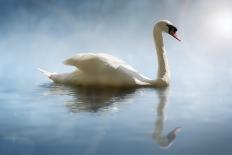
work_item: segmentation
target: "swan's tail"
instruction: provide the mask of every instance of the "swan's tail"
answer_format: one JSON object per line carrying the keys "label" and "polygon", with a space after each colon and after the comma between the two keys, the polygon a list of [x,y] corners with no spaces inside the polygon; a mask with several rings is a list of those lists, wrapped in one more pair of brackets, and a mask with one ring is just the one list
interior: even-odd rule
{"label": "swan's tail", "polygon": [[45,75],[49,78],[51,78],[51,74],[52,75],[56,73],[52,73],[43,69],[39,68],[36,69]]}

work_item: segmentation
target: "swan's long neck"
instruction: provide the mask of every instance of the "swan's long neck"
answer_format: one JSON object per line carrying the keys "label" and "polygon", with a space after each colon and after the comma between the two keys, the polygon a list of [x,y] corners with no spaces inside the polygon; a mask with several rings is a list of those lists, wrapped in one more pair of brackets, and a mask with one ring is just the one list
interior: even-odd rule
{"label": "swan's long neck", "polygon": [[154,27],[153,36],[154,34],[154,39],[156,47],[157,57],[158,61],[158,65],[157,80],[161,80],[167,83],[168,84],[170,79],[170,75],[168,62],[165,49],[164,45],[163,40],[162,32],[157,25]]}
{"label": "swan's long neck", "polygon": [[152,80],[142,76],[137,77],[139,80],[145,83],[145,85],[147,84],[151,86],[158,87],[164,87],[169,85],[170,75],[168,62],[164,45],[163,40],[162,32],[160,29],[158,24],[156,24],[154,28],[153,34],[154,36],[154,40],[156,48],[158,63],[157,79],[156,80]]}

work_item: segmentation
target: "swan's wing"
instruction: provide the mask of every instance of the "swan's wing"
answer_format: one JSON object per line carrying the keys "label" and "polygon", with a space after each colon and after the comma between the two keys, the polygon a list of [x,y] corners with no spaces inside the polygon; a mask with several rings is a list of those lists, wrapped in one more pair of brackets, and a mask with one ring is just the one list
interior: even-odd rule
{"label": "swan's wing", "polygon": [[108,65],[108,67],[110,66],[116,72],[114,72],[116,75],[121,73],[122,77],[127,78],[132,80],[133,79],[137,84],[142,85],[149,85],[148,81],[152,80],[141,74],[135,69],[130,65],[124,61],[115,57],[102,53],[104,54],[99,54],[102,55],[104,57]]}
{"label": "swan's wing", "polygon": [[147,77],[141,74],[136,70],[134,68],[127,64],[122,64],[118,67],[117,71],[118,70],[122,73],[127,75],[128,76],[132,77],[137,84],[142,85],[149,85],[148,81],[152,80]]}
{"label": "swan's wing", "polygon": [[[122,60],[119,59],[110,55],[105,54],[101,54],[105,59],[105,60],[107,63],[107,67],[110,72],[110,76],[109,77],[115,78],[120,81],[125,81],[138,84],[139,85],[150,85],[149,82],[151,79],[141,74],[135,69],[127,63]],[[109,74],[103,74],[105,75],[109,75]],[[109,69],[110,67],[111,69]]]}
{"label": "swan's wing", "polygon": [[117,58],[110,55],[101,53],[97,54],[93,53],[85,53],[81,54],[78,54],[73,57],[68,59],[64,61],[64,64],[74,66],[78,68],[80,70],[86,73],[91,74],[102,73],[111,71],[115,70],[120,66],[125,64],[125,62]]}
{"label": "swan's wing", "polygon": [[76,67],[83,72],[91,74],[89,73],[95,73],[101,69],[103,66],[104,68],[105,62],[95,54],[91,53],[84,53],[82,54],[78,54],[73,57],[70,58],[64,61],[64,64],[67,65],[74,66]]}
{"label": "swan's wing", "polygon": [[64,64],[74,66],[87,75],[91,77],[94,77],[95,80],[103,82],[112,84],[113,85],[122,85],[129,84],[134,85],[134,83],[141,85],[145,85],[148,78],[138,73],[135,69],[125,62],[124,61],[110,55],[106,54],[98,53],[99,54],[91,53],[86,53],[84,54],[78,54],[75,56],[64,61]]}

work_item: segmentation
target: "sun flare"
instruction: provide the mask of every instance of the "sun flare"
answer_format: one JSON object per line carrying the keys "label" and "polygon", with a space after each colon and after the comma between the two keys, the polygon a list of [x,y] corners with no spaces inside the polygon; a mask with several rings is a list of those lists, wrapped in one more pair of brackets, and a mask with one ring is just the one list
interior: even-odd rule
{"label": "sun flare", "polygon": [[213,36],[223,38],[231,38],[232,36],[232,12],[229,10],[223,10],[221,11],[216,13],[211,16],[210,21],[208,27],[210,31],[213,35]]}

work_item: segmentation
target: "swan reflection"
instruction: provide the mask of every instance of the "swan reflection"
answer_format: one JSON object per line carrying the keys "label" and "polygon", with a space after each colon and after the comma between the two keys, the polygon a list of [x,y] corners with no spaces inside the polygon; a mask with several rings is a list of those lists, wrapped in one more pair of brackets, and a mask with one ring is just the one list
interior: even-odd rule
{"label": "swan reflection", "polygon": [[45,87],[49,88],[49,94],[54,94],[67,95],[73,97],[69,100],[65,100],[65,106],[72,112],[78,112],[83,111],[96,112],[104,110],[107,110],[114,109],[114,103],[118,102],[122,102],[122,101],[130,98],[133,96],[136,89],[132,88],[128,89],[110,88],[92,87],[73,87],[64,85],[56,84],[52,84],[48,85],[44,85],[43,87]]}
{"label": "swan reflection", "polygon": [[[89,112],[96,112],[105,110],[109,111],[117,107],[117,102],[122,102],[125,100],[133,98],[137,93],[139,89],[115,89],[103,88],[81,87],[73,87],[57,84],[52,84],[48,85],[44,85],[43,87],[47,87],[50,95],[62,95],[66,96],[67,95],[73,97],[70,99],[65,101],[65,105],[69,110],[71,112],[82,112],[80,111]],[[163,88],[161,89],[156,89],[158,96],[158,104],[156,110],[157,116],[155,121],[155,125],[152,137],[156,143],[161,147],[159,148],[165,149],[169,148],[173,143],[175,139],[178,132],[180,132],[181,128],[176,127],[166,134],[164,134],[165,120],[165,110],[168,103],[169,93],[169,88]]]}
{"label": "swan reflection", "polygon": [[166,149],[170,147],[175,139],[176,138],[176,134],[181,131],[181,128],[179,127],[177,127],[172,130],[168,133],[167,134],[163,134],[164,127],[166,118],[165,113],[165,109],[167,105],[169,96],[169,88],[165,88],[157,90],[158,95],[159,99],[159,101],[158,105],[156,109],[157,114],[157,118],[156,118],[154,131],[152,135],[154,140],[158,143],[161,148]]}

